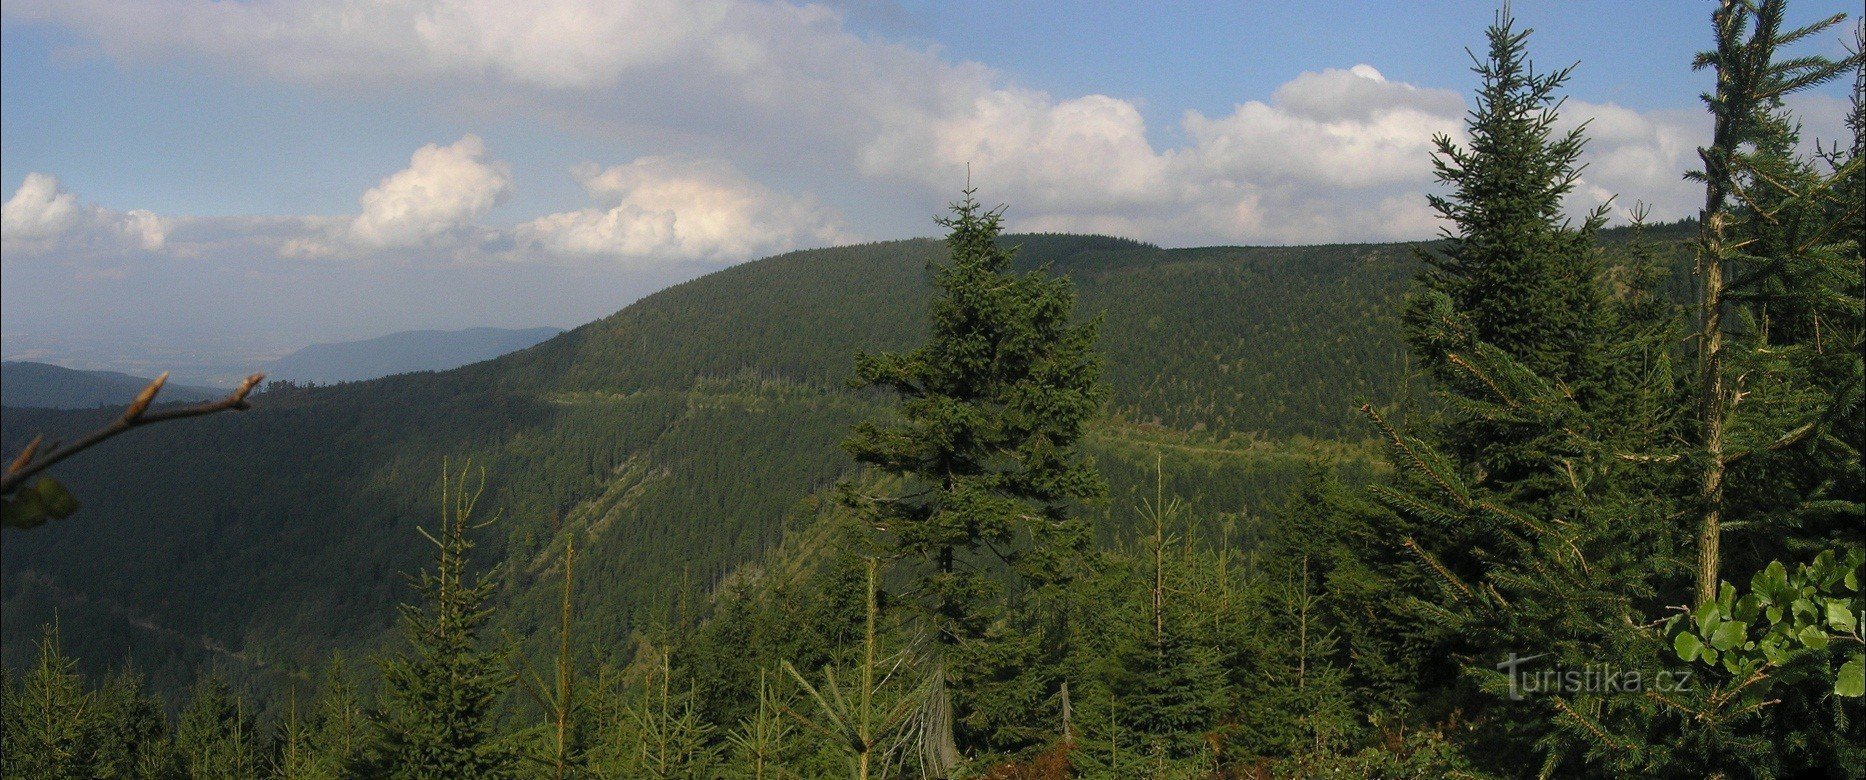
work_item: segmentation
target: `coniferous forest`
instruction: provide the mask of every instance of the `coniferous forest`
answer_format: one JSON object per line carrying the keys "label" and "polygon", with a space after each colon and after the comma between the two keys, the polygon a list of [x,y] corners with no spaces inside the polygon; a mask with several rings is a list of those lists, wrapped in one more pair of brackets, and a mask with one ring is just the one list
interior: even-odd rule
{"label": "coniferous forest", "polygon": [[[7,490],[0,771],[21,778],[1165,778],[1866,777],[1866,466],[1866,315],[1866,99],[1855,88],[1847,144],[1809,150],[1785,98],[1834,79],[1866,85],[1862,58],[1806,56],[1795,44],[1848,21],[1789,29],[1779,0],[1722,2],[1695,66],[1715,75],[1694,182],[1705,198],[1698,220],[1608,227],[1609,211],[1574,212],[1587,128],[1559,129],[1566,70],[1534,66],[1535,38],[1502,13],[1471,50],[1479,82],[1463,137],[1435,139],[1441,238],[1417,244],[1175,249],[1102,236],[1003,234],[1003,207],[967,188],[937,222],[946,237],[782,254],[678,285],[535,347],[460,369],[325,386],[274,383],[250,395],[250,409],[137,430]],[[118,410],[7,409],[3,445],[19,472],[44,439],[72,441],[122,415]]]}

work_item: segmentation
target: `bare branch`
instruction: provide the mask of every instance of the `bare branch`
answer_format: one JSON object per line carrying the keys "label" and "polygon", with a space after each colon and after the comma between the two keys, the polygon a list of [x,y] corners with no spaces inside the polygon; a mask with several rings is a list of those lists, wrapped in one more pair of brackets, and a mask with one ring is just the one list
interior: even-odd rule
{"label": "bare branch", "polygon": [[265,374],[254,374],[248,377],[228,396],[219,400],[148,413],[148,408],[167,381],[168,373],[164,372],[143,389],[117,420],[67,445],[55,448],[42,458],[35,458],[43,437],[36,437],[12,463],[0,481],[0,495],[11,495],[29,479],[62,460],[136,427],[172,420],[206,415],[229,410],[241,411],[251,408],[246,396],[264,379]]}

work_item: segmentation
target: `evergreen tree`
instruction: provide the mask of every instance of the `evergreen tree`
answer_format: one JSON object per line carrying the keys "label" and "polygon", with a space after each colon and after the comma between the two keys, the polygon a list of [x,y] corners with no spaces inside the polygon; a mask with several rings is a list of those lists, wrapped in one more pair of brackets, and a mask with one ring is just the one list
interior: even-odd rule
{"label": "evergreen tree", "polygon": [[[1468,149],[1443,134],[1435,138],[1434,165],[1438,179],[1450,189],[1449,196],[1429,195],[1430,206],[1449,224],[1441,250],[1421,252],[1429,270],[1421,279],[1425,292],[1447,297],[1458,321],[1476,338],[1506,351],[1532,371],[1554,380],[1573,381],[1586,375],[1600,345],[1599,300],[1593,278],[1599,269],[1592,238],[1606,215],[1605,205],[1588,215],[1576,229],[1565,216],[1564,201],[1581,173],[1577,162],[1585,143],[1580,126],[1557,137],[1556,92],[1569,77],[1571,68],[1537,75],[1527,57],[1528,30],[1516,31],[1509,16],[1501,14],[1487,31],[1488,53],[1473,69],[1482,78],[1474,109],[1467,120]],[[1441,328],[1414,326],[1409,334],[1421,358],[1440,376],[1452,369],[1426,337]],[[1508,471],[1510,459],[1484,450],[1504,442],[1480,439],[1467,445],[1472,453],[1485,453],[1493,471]],[[1430,319],[1415,306],[1408,319]]]}
{"label": "evergreen tree", "polygon": [[85,778],[95,776],[95,730],[97,717],[94,699],[84,689],[82,679],[75,671],[76,661],[62,654],[56,625],[46,626],[38,645],[38,659],[17,688],[7,687],[1,716],[5,718],[6,750],[0,761],[6,777]]}
{"label": "evergreen tree", "polygon": [[368,720],[354,682],[342,655],[332,658],[307,713],[299,716],[294,696],[287,720],[281,727],[280,747],[275,752],[276,774],[281,778],[311,780],[335,780],[346,777],[360,762],[367,737]]}
{"label": "evergreen tree", "polygon": [[246,704],[218,674],[209,674],[195,683],[188,703],[179,716],[174,738],[176,758],[186,776],[194,780],[243,780],[257,776],[262,765],[259,749],[257,728]]}
{"label": "evergreen tree", "polygon": [[680,690],[674,687],[669,651],[664,648],[655,654],[656,662],[638,686],[639,696],[626,711],[631,743],[616,763],[627,776],[663,780],[702,780],[710,777],[718,762],[720,749],[713,737],[716,729],[701,716],[693,689]]}
{"label": "evergreen tree", "polygon": [[[968,190],[941,224],[948,228],[949,262],[932,268],[936,295],[931,306],[931,331],[925,345],[905,353],[857,354],[854,385],[891,391],[901,398],[898,417],[858,424],[846,445],[856,459],[906,483],[893,495],[871,495],[847,488],[844,500],[887,536],[894,556],[925,566],[913,588],[938,651],[930,672],[936,680],[951,680],[960,695],[952,706],[959,722],[969,715],[967,665],[956,654],[976,650],[999,612],[999,585],[973,557],[983,554],[1001,561],[1028,581],[1041,586],[1066,580],[1090,539],[1085,524],[1071,514],[1071,504],[1101,496],[1103,483],[1079,447],[1085,423],[1099,411],[1107,396],[1094,343],[1097,323],[1072,324],[1074,296],[1070,281],[1040,272],[1012,273],[1013,250],[1000,246],[1001,210],[985,210]],[[957,759],[957,743],[943,734],[930,739],[936,777],[943,777]],[[945,709],[945,685],[939,685],[929,707]]]}
{"label": "evergreen tree", "polygon": [[1211,593],[1212,582],[1199,577],[1194,557],[1174,532],[1185,506],[1178,498],[1167,499],[1161,483],[1164,479],[1156,474],[1156,496],[1142,504],[1141,515],[1151,526],[1152,534],[1144,541],[1139,568],[1146,598],[1124,623],[1124,632],[1111,659],[1109,687],[1125,716],[1125,731],[1154,762],[1192,758],[1213,752],[1207,739],[1228,703],[1223,654],[1203,628],[1202,614],[1193,601]]}
{"label": "evergreen tree", "polygon": [[[1744,509],[1756,514],[1799,514],[1797,519],[1853,527],[1855,544],[1862,511],[1857,488],[1832,495],[1832,478],[1843,474],[1860,481],[1859,448],[1836,423],[1858,418],[1857,349],[1833,362],[1811,394],[1799,378],[1810,359],[1790,353],[1839,350],[1859,327],[1858,248],[1846,245],[1847,231],[1833,213],[1857,208],[1858,196],[1835,191],[1852,177],[1844,168],[1824,177],[1794,157],[1795,130],[1780,108],[1782,98],[1838,77],[1858,64],[1859,54],[1839,63],[1821,56],[1779,58],[1778,50],[1839,24],[1842,14],[1797,29],[1784,30],[1785,0],[1725,0],[1713,16],[1716,49],[1701,54],[1693,65],[1716,72],[1716,89],[1703,97],[1714,119],[1711,144],[1698,150],[1704,168],[1692,176],[1705,184],[1696,269],[1700,281],[1696,434],[1697,604],[1714,600],[1721,580],[1723,521],[1733,507],[1727,480],[1732,463],[1744,458],[1762,465],[1773,451],[1797,450],[1814,456],[1790,469],[1751,468],[1762,475],[1748,489],[1774,493],[1778,485],[1790,490]],[[1824,312],[1829,328],[1825,339],[1817,331]],[[1752,384],[1737,386],[1740,377],[1752,377]],[[1770,327],[1772,303],[1778,323]]]}
{"label": "evergreen tree", "polygon": [[96,752],[95,776],[102,778],[160,777],[172,762],[167,736],[167,725],[162,703],[145,692],[141,677],[130,671],[112,674],[93,696],[96,706],[95,738]]}
{"label": "evergreen tree", "polygon": [[730,768],[733,777],[742,780],[777,780],[793,776],[786,763],[786,757],[791,740],[792,725],[784,713],[785,708],[762,675],[757,689],[757,709],[726,736],[731,752]]}
{"label": "evergreen tree", "polygon": [[477,487],[469,490],[466,484],[470,466],[456,476],[445,472],[441,483],[442,523],[439,537],[422,532],[437,549],[436,566],[411,579],[424,604],[402,606],[403,628],[409,649],[383,663],[383,705],[374,713],[375,739],[368,752],[365,774],[394,778],[508,777],[514,774],[516,758],[496,732],[495,711],[513,680],[502,653],[485,649],[481,635],[490,614],[486,604],[497,581],[491,576],[475,576],[468,572],[472,515],[484,486],[483,470]]}
{"label": "evergreen tree", "polygon": [[1678,535],[1663,469],[1677,457],[1665,448],[1673,433],[1664,418],[1631,420],[1627,409],[1661,409],[1668,394],[1669,310],[1649,300],[1651,274],[1635,263],[1616,292],[1601,272],[1592,238],[1605,212],[1596,209],[1577,230],[1563,220],[1563,201],[1579,172],[1580,129],[1555,138],[1555,92],[1569,71],[1536,77],[1526,58],[1526,37],[1501,13],[1487,32],[1490,45],[1467,152],[1441,139],[1437,166],[1454,193],[1433,203],[1456,227],[1444,258],[1435,258],[1405,319],[1414,352],[1439,380],[1445,420],[1429,438],[1403,434],[1370,406],[1363,407],[1384,434],[1398,475],[1373,493],[1390,512],[1382,546],[1406,551],[1397,561],[1374,547],[1364,559],[1384,563],[1403,598],[1385,601],[1416,623],[1423,641],[1422,684],[1451,705],[1479,712],[1488,724],[1473,756],[1505,772],[1532,751],[1543,756],[1542,772],[1646,771],[1665,762],[1663,752],[1626,737],[1650,725],[1650,709],[1638,700],[1591,691],[1559,692],[1518,704],[1509,674],[1494,667],[1514,654],[1539,656],[1549,666],[1619,665],[1650,669],[1657,663],[1658,637],[1635,629],[1636,603],[1650,603],[1677,569],[1670,564]]}
{"label": "evergreen tree", "polygon": [[587,770],[585,704],[575,686],[575,666],[572,650],[572,580],[575,562],[575,542],[567,542],[562,561],[563,578],[560,596],[559,640],[553,680],[549,683],[528,663],[520,678],[533,701],[544,711],[546,719],[531,737],[530,758],[542,765],[553,780],[560,780],[581,775]]}

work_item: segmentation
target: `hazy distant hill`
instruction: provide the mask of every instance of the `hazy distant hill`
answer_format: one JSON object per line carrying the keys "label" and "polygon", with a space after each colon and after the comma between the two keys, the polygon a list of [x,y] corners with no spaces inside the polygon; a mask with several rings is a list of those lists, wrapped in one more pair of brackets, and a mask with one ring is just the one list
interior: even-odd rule
{"label": "hazy distant hill", "polygon": [[[25,361],[7,361],[0,365],[0,405],[11,407],[31,407],[65,409],[87,409],[99,406],[117,407],[129,403],[151,380],[118,372],[76,370],[49,364]],[[227,391],[168,383],[158,398],[164,402],[200,401],[222,396]]]}
{"label": "hazy distant hill", "polygon": [[561,333],[562,329],[551,327],[516,329],[480,327],[454,331],[422,330],[405,331],[365,340],[308,346],[270,363],[264,368],[270,380],[325,383],[361,381],[416,371],[441,371],[479,362],[535,345]]}

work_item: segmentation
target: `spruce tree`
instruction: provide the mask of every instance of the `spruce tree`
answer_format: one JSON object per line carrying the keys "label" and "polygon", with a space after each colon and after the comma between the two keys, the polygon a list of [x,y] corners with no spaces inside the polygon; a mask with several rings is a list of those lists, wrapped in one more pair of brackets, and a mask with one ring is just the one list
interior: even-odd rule
{"label": "spruce tree", "polygon": [[[1821,56],[1779,58],[1778,50],[1839,24],[1842,14],[1797,29],[1783,30],[1787,4],[1781,0],[1725,0],[1713,16],[1715,48],[1698,56],[1694,65],[1716,73],[1716,90],[1703,96],[1713,118],[1712,142],[1698,151],[1704,167],[1692,176],[1705,185],[1696,270],[1700,282],[1696,432],[1697,604],[1714,599],[1721,579],[1723,522],[1730,509],[1726,480],[1733,461],[1788,448],[1808,449],[1831,443],[1827,466],[1802,475],[1823,486],[1835,465],[1859,477],[1857,444],[1835,436],[1835,425],[1860,404],[1857,392],[1846,388],[1851,359],[1840,359],[1838,395],[1825,404],[1789,381],[1798,361],[1779,347],[1795,342],[1820,355],[1828,348],[1813,331],[1822,308],[1829,312],[1829,331],[1840,336],[1858,328],[1857,247],[1848,248],[1845,226],[1832,219],[1834,201],[1842,211],[1857,207],[1858,199],[1835,189],[1852,178],[1844,168],[1824,177],[1793,159],[1792,126],[1780,111],[1782,98],[1833,79],[1856,66],[1860,54],[1840,63]],[[1812,497],[1831,510],[1833,496],[1812,496],[1778,498],[1791,506]],[[1775,470],[1755,486],[1765,489],[1794,474]],[[1770,333],[1768,308],[1773,302],[1778,319],[1786,307],[1789,318]],[[1858,490],[1842,520],[1858,528]],[[1755,376],[1756,386],[1738,387],[1734,379]],[[1753,396],[1745,409],[1739,409],[1743,395]]]}
{"label": "spruce tree", "polygon": [[373,776],[430,779],[461,777],[494,778],[513,776],[517,759],[495,730],[495,710],[514,681],[502,653],[486,649],[481,636],[489,616],[487,602],[497,581],[491,576],[475,576],[468,571],[473,513],[484,486],[483,470],[477,488],[466,487],[470,466],[457,475],[445,472],[441,483],[442,521],[439,536],[421,532],[436,548],[435,567],[410,578],[423,603],[402,606],[403,630],[408,649],[382,663],[383,705],[374,713],[375,737],[362,772]]}
{"label": "spruce tree", "polygon": [[6,741],[4,756],[0,756],[0,765],[7,777],[86,778],[96,775],[94,762],[96,714],[94,698],[85,691],[82,679],[75,671],[77,661],[63,654],[56,625],[48,625],[41,634],[36,662],[19,682],[19,689],[5,688],[3,716]]}
{"label": "spruce tree", "polygon": [[1145,596],[1122,620],[1121,635],[1109,660],[1109,688],[1125,716],[1121,719],[1136,746],[1157,766],[1188,759],[1211,760],[1211,745],[1206,741],[1228,704],[1224,666],[1225,652],[1211,639],[1203,597],[1210,597],[1213,583],[1201,576],[1196,554],[1183,544],[1175,532],[1185,505],[1157,490],[1153,501],[1143,503],[1141,513],[1153,532],[1142,544],[1138,572]]}
{"label": "spruce tree", "polygon": [[191,692],[188,703],[179,716],[174,739],[177,759],[187,777],[197,780],[239,780],[257,776],[262,764],[259,752],[257,728],[245,702],[218,673],[210,673],[197,681]]}
{"label": "spruce tree", "polygon": [[[1424,290],[1448,297],[1458,318],[1475,338],[1497,346],[1543,377],[1571,381],[1584,375],[1599,343],[1598,309],[1600,304],[1593,281],[1598,268],[1591,236],[1605,220],[1605,205],[1588,215],[1577,228],[1565,216],[1564,201],[1581,173],[1578,159],[1586,142],[1580,126],[1557,136],[1557,92],[1570,75],[1571,68],[1538,75],[1527,58],[1527,30],[1517,31],[1511,18],[1501,14],[1487,31],[1488,53],[1473,69],[1482,79],[1474,108],[1467,120],[1468,148],[1446,135],[1436,136],[1433,162],[1438,180],[1450,189],[1448,196],[1428,195],[1431,206],[1449,224],[1441,248],[1421,253],[1429,269],[1422,277]],[[1441,374],[1451,369],[1421,338],[1435,329],[1414,327],[1411,336],[1428,365]]]}
{"label": "spruce tree", "polygon": [[667,649],[661,648],[646,676],[641,680],[639,697],[626,712],[633,738],[620,764],[627,776],[661,780],[700,780],[711,777],[717,769],[721,750],[714,737],[715,727],[703,718],[696,704],[697,697],[691,687],[676,688],[673,681],[673,669]]}
{"label": "spruce tree", "polygon": [[146,691],[141,677],[131,670],[110,675],[93,695],[97,714],[95,725],[96,775],[101,778],[158,777],[171,760],[167,735],[167,723],[162,703]]}
{"label": "spruce tree", "polygon": [[[1673,431],[1663,420],[1629,421],[1626,409],[1660,409],[1667,394],[1668,311],[1641,298],[1649,284],[1607,288],[1592,239],[1605,212],[1596,209],[1577,229],[1564,220],[1563,202],[1578,174],[1581,130],[1556,137],[1555,93],[1569,71],[1536,76],[1526,57],[1526,37],[1501,13],[1487,32],[1490,56],[1476,68],[1483,81],[1466,151],[1441,138],[1437,166],[1453,193],[1432,203],[1453,225],[1444,256],[1434,257],[1405,319],[1414,352],[1438,379],[1444,421],[1426,437],[1403,432],[1365,406],[1389,446],[1397,475],[1373,493],[1392,515],[1382,526],[1383,544],[1366,551],[1366,560],[1384,563],[1400,597],[1391,605],[1418,625],[1426,686],[1483,714],[1489,726],[1471,747],[1476,758],[1501,770],[1518,764],[1526,753],[1540,753],[1543,772],[1646,771],[1665,764],[1663,754],[1640,743],[1650,715],[1641,701],[1593,692],[1560,692],[1521,703],[1512,698],[1511,678],[1494,665],[1516,653],[1568,668],[1607,663],[1650,669],[1657,663],[1657,637],[1635,630],[1636,603],[1651,601],[1676,570],[1669,563],[1677,528],[1661,470],[1677,459],[1666,447]],[[1404,551],[1397,560],[1378,547]],[[1649,278],[1637,265],[1626,273]]]}
{"label": "spruce tree", "polygon": [[[918,566],[913,592],[937,649],[931,675],[952,680],[961,695],[952,716],[965,720],[966,665],[954,653],[975,648],[998,612],[1000,586],[977,557],[999,560],[1027,581],[1041,586],[1066,580],[1090,538],[1085,524],[1071,513],[1072,504],[1101,496],[1104,484],[1079,446],[1086,424],[1108,397],[1094,345],[1097,322],[1074,323],[1072,283],[1039,271],[1016,273],[1011,270],[1015,250],[999,245],[1003,210],[983,208],[969,188],[940,224],[948,229],[949,261],[931,268],[935,290],[928,342],[906,353],[857,354],[854,385],[891,391],[901,400],[897,415],[857,425],[846,445],[855,458],[902,482],[902,489],[883,496],[846,488],[843,499],[886,537],[893,556]],[[948,727],[937,727],[931,742],[935,776],[944,776],[958,756]],[[943,686],[936,686],[934,723],[942,720]]]}
{"label": "spruce tree", "polygon": [[340,654],[333,657],[324,674],[316,695],[301,715],[294,699],[286,721],[281,727],[280,746],[274,758],[276,773],[280,778],[311,780],[335,780],[346,777],[359,765],[367,735],[367,716],[346,662]]}

